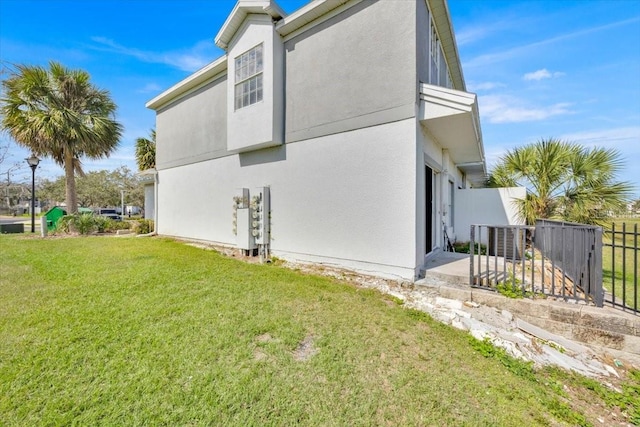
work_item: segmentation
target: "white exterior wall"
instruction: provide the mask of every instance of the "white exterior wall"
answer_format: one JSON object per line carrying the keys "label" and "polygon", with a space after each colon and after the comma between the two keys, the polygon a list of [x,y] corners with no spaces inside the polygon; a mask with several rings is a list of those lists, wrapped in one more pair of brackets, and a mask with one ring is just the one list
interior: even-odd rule
{"label": "white exterior wall", "polygon": [[154,220],[155,218],[155,183],[149,184],[144,184],[144,218]]}
{"label": "white exterior wall", "polygon": [[413,280],[417,272],[416,257],[415,191],[416,183],[415,158],[415,118],[402,121],[326,136],[244,154],[228,156],[193,164],[159,171],[158,208],[158,232],[163,235],[178,236],[234,245],[236,240],[232,230],[233,196],[238,194],[238,189],[271,186],[271,248],[273,253],[284,258],[333,264],[352,269]]}
{"label": "white exterior wall", "polygon": [[519,217],[517,207],[514,200],[526,198],[526,187],[510,187],[506,188],[463,189],[455,191],[455,220],[457,241],[465,242],[470,240],[470,226],[474,224],[495,225],[515,225],[524,224],[524,220]]}
{"label": "white exterior wall", "polygon": [[[429,213],[425,208],[426,201],[425,196],[425,189],[426,183],[424,177],[417,190],[418,198],[417,208],[420,213],[418,232],[421,256],[423,263],[425,254],[431,253],[433,249],[439,249],[443,234],[441,230],[442,214],[441,205],[442,207],[442,173],[443,169],[442,158],[442,148],[427,131],[424,126],[418,124],[417,133],[419,151],[418,156],[419,168],[421,168],[420,174],[424,176],[424,172],[425,166],[427,166],[435,172],[433,188],[434,189],[433,200],[433,210]],[[432,234],[432,247],[426,247],[425,234],[427,221],[431,221],[434,231]]]}

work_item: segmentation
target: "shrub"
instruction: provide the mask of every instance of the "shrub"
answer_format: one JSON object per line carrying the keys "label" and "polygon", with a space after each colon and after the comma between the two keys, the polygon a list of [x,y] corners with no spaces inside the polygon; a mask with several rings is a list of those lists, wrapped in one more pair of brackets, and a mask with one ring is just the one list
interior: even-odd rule
{"label": "shrub", "polygon": [[133,223],[133,231],[137,234],[147,234],[153,231],[154,231],[154,224],[153,220],[147,219],[140,219],[134,222]]}
{"label": "shrub", "polygon": [[97,231],[101,233],[105,232],[109,230],[113,221],[109,218],[101,216],[95,216],[94,219]]}
{"label": "shrub", "polygon": [[127,229],[131,228],[131,224],[126,221],[116,221],[107,217],[101,216],[95,216],[91,214],[75,214],[71,215],[67,215],[61,218],[56,225],[54,233],[61,233],[65,234],[70,233],[78,233],[82,235],[90,234],[94,232],[105,233],[115,232],[116,230]]}
{"label": "shrub", "polygon": [[78,233],[82,235],[86,235],[89,234],[97,229],[95,218],[90,214],[85,214],[75,213],[77,214],[63,216],[56,225],[55,232],[70,233]]}
{"label": "shrub", "polygon": [[130,222],[126,221],[118,221],[108,218],[104,217],[103,228],[98,230],[100,232],[105,232],[110,233],[120,230],[132,228]]}
{"label": "shrub", "polygon": [[[470,242],[457,242],[453,244],[456,253],[464,253],[469,254],[470,252]],[[480,255],[486,255],[486,245],[482,244],[480,244]],[[477,242],[474,247],[474,254],[478,254]]]}

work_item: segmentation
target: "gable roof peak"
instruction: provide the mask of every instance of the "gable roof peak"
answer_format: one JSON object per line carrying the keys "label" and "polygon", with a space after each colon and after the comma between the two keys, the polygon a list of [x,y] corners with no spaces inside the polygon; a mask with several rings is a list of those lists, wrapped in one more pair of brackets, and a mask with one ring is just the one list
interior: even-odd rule
{"label": "gable roof peak", "polygon": [[247,15],[252,14],[262,14],[269,15],[275,21],[282,19],[287,15],[274,0],[239,0],[238,1],[215,38],[215,44],[219,47],[226,50],[233,37],[244,21]]}

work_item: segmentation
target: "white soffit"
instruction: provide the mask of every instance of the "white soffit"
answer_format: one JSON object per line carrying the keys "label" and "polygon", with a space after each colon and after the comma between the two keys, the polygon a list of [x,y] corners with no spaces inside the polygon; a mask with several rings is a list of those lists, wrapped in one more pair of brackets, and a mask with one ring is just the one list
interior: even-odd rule
{"label": "white soffit", "polygon": [[276,3],[271,0],[239,0],[225,22],[215,38],[215,44],[219,47],[226,50],[233,37],[240,27],[248,14],[269,14],[273,20],[279,20],[287,15]]}
{"label": "white soffit", "polygon": [[420,101],[419,120],[426,126],[442,147],[448,149],[454,163],[467,166],[471,169],[486,169],[483,144],[477,105],[477,99],[475,94],[422,83],[420,87]]}

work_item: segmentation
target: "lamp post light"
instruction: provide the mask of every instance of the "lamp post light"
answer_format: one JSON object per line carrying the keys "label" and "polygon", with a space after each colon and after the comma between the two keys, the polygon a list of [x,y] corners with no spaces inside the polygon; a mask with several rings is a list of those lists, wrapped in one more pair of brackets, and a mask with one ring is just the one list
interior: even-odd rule
{"label": "lamp post light", "polygon": [[30,158],[25,159],[30,167],[32,171],[32,186],[31,207],[31,233],[35,233],[35,171],[40,161],[40,159],[33,154]]}

